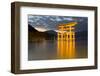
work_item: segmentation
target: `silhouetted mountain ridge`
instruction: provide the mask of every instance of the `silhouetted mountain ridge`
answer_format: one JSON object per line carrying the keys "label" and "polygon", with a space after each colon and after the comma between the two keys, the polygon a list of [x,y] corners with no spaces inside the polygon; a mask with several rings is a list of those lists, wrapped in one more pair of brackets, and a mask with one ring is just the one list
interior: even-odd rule
{"label": "silhouetted mountain ridge", "polygon": [[82,31],[80,32],[75,32],[76,41],[77,40],[87,40],[88,38],[88,31]]}
{"label": "silhouetted mountain ridge", "polygon": [[49,31],[45,31],[45,33],[55,35],[57,35],[57,32],[53,30],[47,30]]}
{"label": "silhouetted mountain ridge", "polygon": [[38,32],[36,29],[29,24],[28,25],[28,31],[31,32]]}
{"label": "silhouetted mountain ridge", "polygon": [[55,31],[51,30],[46,31],[44,32],[40,32],[35,29],[35,28],[30,25],[28,25],[28,33],[29,41],[36,40],[41,40],[45,39],[46,40],[50,40],[57,39],[56,36],[57,38],[57,33]]}
{"label": "silhouetted mountain ridge", "polygon": [[[29,34],[28,32],[29,40],[37,40],[35,39],[39,40],[43,39],[48,40],[52,40],[57,39],[57,32],[53,30],[49,30],[44,32],[40,32],[30,25],[28,25],[28,30]],[[88,37],[87,31],[82,31],[80,32],[75,32],[75,36],[76,40],[84,40],[85,38],[85,41]]]}

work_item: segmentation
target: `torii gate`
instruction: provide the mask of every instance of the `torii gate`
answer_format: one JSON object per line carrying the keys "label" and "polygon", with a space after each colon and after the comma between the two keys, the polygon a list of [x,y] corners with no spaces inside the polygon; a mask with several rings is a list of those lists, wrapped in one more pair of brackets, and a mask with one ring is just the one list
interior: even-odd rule
{"label": "torii gate", "polygon": [[78,23],[76,22],[70,22],[66,24],[60,24],[58,27],[59,33],[58,31],[57,40],[58,44],[57,42],[58,50],[58,57],[61,58],[75,58],[75,25]]}

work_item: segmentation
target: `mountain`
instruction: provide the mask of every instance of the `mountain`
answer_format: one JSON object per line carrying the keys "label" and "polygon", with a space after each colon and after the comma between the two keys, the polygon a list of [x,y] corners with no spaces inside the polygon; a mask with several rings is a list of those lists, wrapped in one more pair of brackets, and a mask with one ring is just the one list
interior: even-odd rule
{"label": "mountain", "polygon": [[45,33],[55,35],[57,35],[57,32],[53,30],[47,30],[49,31],[45,31]]}
{"label": "mountain", "polygon": [[[46,40],[56,40],[57,38],[57,32],[53,30],[49,30],[44,32],[40,32],[35,29],[35,28],[30,25],[28,25],[28,33],[29,41],[36,41],[36,40],[40,41],[43,40],[41,41]],[[87,31],[79,31],[81,32],[77,31],[79,32],[75,32],[75,36],[76,40],[87,40],[88,36],[88,35]]]}
{"label": "mountain", "polygon": [[39,40],[37,41],[46,40],[53,40],[57,38],[57,33],[55,31],[51,30],[46,31],[44,32],[40,32],[35,29],[35,28],[30,25],[28,25],[28,35],[29,41],[35,41]]}
{"label": "mountain", "polygon": [[49,30],[44,32],[46,35],[46,39],[49,40],[53,40],[57,39],[57,32],[52,30]]}
{"label": "mountain", "polygon": [[29,24],[28,25],[28,31],[31,32],[39,32]]}
{"label": "mountain", "polygon": [[[41,27],[46,27],[48,29],[52,29],[57,30],[58,25],[61,24],[65,24],[71,22],[77,22],[78,24],[74,27],[76,27],[76,31],[86,31],[88,27],[88,17],[83,17],[77,16],[79,17],[71,16],[57,16],[51,15],[53,16],[47,15],[32,15],[28,16],[28,23],[35,27],[38,26],[39,27],[43,26]],[[33,20],[34,20],[34,21],[33,22]]]}
{"label": "mountain", "polygon": [[82,31],[81,32],[89,30],[88,29],[88,25],[87,21],[83,21],[85,22],[77,22],[79,23],[75,26],[76,32]]}
{"label": "mountain", "polygon": [[87,40],[88,38],[88,32],[86,31],[82,31],[80,32],[76,32],[75,34],[76,40]]}

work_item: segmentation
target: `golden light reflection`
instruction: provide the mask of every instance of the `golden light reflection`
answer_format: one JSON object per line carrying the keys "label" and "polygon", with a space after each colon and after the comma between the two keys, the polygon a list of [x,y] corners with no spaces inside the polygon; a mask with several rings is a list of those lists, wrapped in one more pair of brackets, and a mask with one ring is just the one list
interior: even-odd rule
{"label": "golden light reflection", "polygon": [[75,58],[76,54],[75,53],[75,48],[76,50],[75,45],[75,27],[74,26],[78,23],[74,22],[69,22],[71,23],[63,24],[59,25],[58,27],[59,33],[58,31],[57,42],[57,50],[58,48],[57,52],[58,58],[62,58],[60,59],[64,58],[71,59],[71,58]]}

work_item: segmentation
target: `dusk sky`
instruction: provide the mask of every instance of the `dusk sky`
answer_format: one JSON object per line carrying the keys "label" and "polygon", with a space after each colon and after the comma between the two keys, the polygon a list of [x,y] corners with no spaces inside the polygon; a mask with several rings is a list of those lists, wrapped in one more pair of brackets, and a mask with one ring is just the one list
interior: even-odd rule
{"label": "dusk sky", "polygon": [[74,22],[78,22],[78,24],[76,26],[76,31],[79,31],[77,32],[82,31],[87,31],[88,25],[88,18],[86,17],[81,17],[67,16],[56,16],[50,15],[52,16],[48,15],[28,15],[28,24],[29,24],[37,30],[40,31],[44,32],[42,31],[53,30],[57,30],[58,25],[62,23]]}

